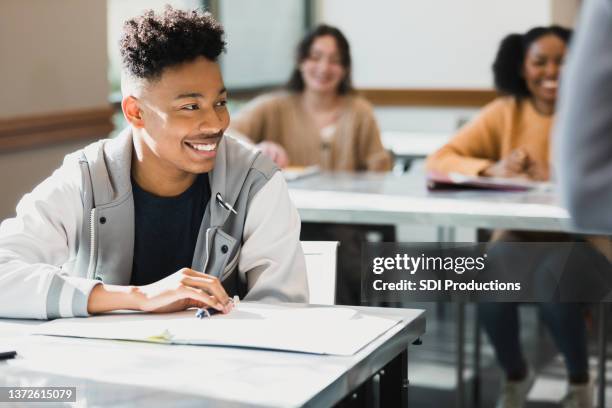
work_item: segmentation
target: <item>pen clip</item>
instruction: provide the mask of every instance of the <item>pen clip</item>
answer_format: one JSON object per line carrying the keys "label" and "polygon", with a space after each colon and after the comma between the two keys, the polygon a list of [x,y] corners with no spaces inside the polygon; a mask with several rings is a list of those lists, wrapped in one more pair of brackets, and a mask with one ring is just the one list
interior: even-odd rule
{"label": "pen clip", "polygon": [[219,205],[225,209],[229,211],[235,213],[233,214],[237,215],[237,212],[229,203],[225,202],[219,192],[216,195],[216,200]]}

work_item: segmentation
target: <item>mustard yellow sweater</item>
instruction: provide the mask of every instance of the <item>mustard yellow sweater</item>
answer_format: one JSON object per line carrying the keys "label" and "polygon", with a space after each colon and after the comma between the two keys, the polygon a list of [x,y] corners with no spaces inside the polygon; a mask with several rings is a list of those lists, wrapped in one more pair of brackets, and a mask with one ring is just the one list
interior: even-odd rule
{"label": "mustard yellow sweater", "polygon": [[445,173],[456,172],[471,175],[477,175],[487,167],[510,154],[514,149],[523,148],[532,160],[543,166],[549,167],[549,151],[551,130],[554,116],[544,116],[537,112],[529,100],[518,100],[513,97],[500,97],[484,107],[478,116],[466,125],[444,146],[430,156],[427,161],[427,169]]}

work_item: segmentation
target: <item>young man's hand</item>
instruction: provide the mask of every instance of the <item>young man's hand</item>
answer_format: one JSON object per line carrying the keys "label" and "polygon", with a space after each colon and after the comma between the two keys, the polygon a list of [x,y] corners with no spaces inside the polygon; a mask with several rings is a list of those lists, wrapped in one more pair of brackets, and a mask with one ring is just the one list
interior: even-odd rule
{"label": "young man's hand", "polygon": [[493,164],[482,171],[480,175],[487,177],[512,178],[522,178],[527,179],[531,178],[527,171],[532,162],[527,152],[520,148],[514,150],[505,158]]}
{"label": "young man's hand", "polygon": [[281,168],[285,168],[289,165],[289,161],[288,156],[284,148],[280,145],[273,142],[265,141],[256,145],[257,148],[261,150],[263,154],[264,154],[274,161],[276,165]]}
{"label": "young man's hand", "polygon": [[232,306],[228,296],[218,278],[188,268],[184,268],[167,277],[148,285],[133,287],[106,285],[97,285],[91,292],[88,303],[88,312],[92,314],[124,309],[139,310],[149,312],[172,312],[184,310],[191,307],[212,307],[223,313],[229,312]]}

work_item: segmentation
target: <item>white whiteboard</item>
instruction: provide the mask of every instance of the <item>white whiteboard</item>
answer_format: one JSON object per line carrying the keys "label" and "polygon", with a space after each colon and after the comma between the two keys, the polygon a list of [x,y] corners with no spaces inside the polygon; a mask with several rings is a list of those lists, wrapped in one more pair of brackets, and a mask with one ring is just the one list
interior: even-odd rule
{"label": "white whiteboard", "polygon": [[510,1],[483,0],[318,0],[318,20],[340,27],[350,41],[354,64],[354,82],[359,88],[490,88],[492,84],[491,66],[500,41],[506,35],[512,32],[523,32],[534,26],[551,24],[552,14],[551,0],[516,0]]}
{"label": "white whiteboard", "polygon": [[219,1],[219,17],[226,31],[227,52],[221,59],[222,67],[226,88],[240,88],[284,84],[288,79],[294,64],[294,49],[304,33],[305,6],[303,0],[232,0],[230,1]]}

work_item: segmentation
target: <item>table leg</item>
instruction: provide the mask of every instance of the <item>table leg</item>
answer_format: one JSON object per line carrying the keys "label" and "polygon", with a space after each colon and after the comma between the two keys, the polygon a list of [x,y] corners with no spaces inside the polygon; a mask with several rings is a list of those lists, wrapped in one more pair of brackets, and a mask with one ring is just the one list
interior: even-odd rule
{"label": "table leg", "polygon": [[463,373],[464,375],[465,359],[465,302],[457,302],[457,331],[456,333],[457,337],[456,341],[457,347],[456,353],[457,357],[456,368],[456,401],[455,406],[458,408],[463,408],[465,399],[465,387]]}
{"label": "table leg", "polygon": [[380,374],[380,407],[408,407],[408,350],[406,349],[387,364]]}
{"label": "table leg", "polygon": [[598,364],[598,408],[605,408],[606,377],[606,362],[607,354],[606,356],[607,328],[607,303],[601,302],[599,305],[599,312],[598,355],[599,359]]}
{"label": "table leg", "polygon": [[[480,321],[478,317],[478,313],[477,310],[475,311],[474,328],[474,344],[473,367],[473,378],[472,399],[474,408],[479,408],[481,403],[480,397],[481,397],[480,389],[481,381],[480,375],[481,373],[480,369],[481,367],[481,342]],[[477,309],[477,305],[476,304],[474,309]]]}

